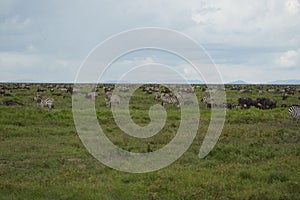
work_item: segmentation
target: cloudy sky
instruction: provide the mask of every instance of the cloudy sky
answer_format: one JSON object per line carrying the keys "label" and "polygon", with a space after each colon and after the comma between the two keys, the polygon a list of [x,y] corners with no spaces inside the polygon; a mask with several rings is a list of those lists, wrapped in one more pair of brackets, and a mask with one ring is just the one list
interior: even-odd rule
{"label": "cloudy sky", "polygon": [[[0,0],[0,81],[30,80],[35,81],[74,81],[77,72],[81,64],[95,46],[109,37],[123,31],[141,27],[160,27],[179,31],[194,39],[203,46],[218,68],[224,81],[243,80],[251,83],[255,83],[286,79],[300,79],[300,0],[191,0],[187,1],[177,0],[170,1],[162,0],[125,0],[121,1],[107,0],[89,1],[77,0],[54,0],[50,1],[26,0]],[[163,53],[147,51],[142,53],[133,54],[116,61],[115,66],[125,64],[136,65],[154,62],[173,65],[178,68],[182,67],[181,72],[185,75],[189,75],[189,71],[182,62]]]}

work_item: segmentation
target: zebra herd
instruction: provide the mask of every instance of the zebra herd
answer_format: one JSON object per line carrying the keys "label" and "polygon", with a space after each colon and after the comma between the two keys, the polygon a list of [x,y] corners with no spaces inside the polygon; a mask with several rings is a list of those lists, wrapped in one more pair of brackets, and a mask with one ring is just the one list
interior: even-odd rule
{"label": "zebra herd", "polygon": [[[163,107],[166,104],[170,104],[177,108],[181,108],[181,103],[184,103],[184,105],[193,104],[191,100],[189,101],[190,97],[190,93],[195,91],[181,92],[180,91],[175,94],[169,91],[165,90],[160,91],[155,88],[141,88],[148,94],[152,94],[154,91],[154,99],[156,102],[160,102]],[[111,107],[111,104],[120,104],[121,99],[119,95],[113,93],[114,87],[103,87],[105,95],[105,99],[107,103],[107,107]],[[42,108],[47,107],[49,112],[54,109],[54,98],[44,98],[38,93],[34,98],[37,104],[37,107]],[[291,105],[288,110],[290,117],[293,121],[299,121],[300,117],[300,105]],[[208,97],[204,97],[201,101],[207,105],[207,108],[211,108],[212,106],[216,108],[220,107],[225,108],[234,108],[230,104],[218,105],[214,105],[214,100]],[[86,93],[85,97],[89,99],[95,100],[96,97],[100,95],[99,90]],[[71,93],[71,94],[79,92],[78,89],[71,88],[66,91]],[[128,92],[128,88],[124,87],[122,88],[117,88],[122,92]],[[8,102],[7,105],[14,105],[10,102]]]}

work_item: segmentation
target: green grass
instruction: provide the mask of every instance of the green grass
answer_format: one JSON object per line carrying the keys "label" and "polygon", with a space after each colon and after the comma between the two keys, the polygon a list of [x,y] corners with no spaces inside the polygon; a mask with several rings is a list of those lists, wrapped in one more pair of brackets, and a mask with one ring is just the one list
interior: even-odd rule
{"label": "green grass", "polygon": [[[287,108],[278,108],[271,110],[259,110],[255,108],[244,110],[237,108],[227,111],[224,128],[217,144],[205,159],[198,159],[199,150],[210,121],[210,113],[200,101],[201,117],[197,135],[189,149],[179,159],[169,166],[158,171],[148,173],[134,174],[116,171],[102,164],[89,154],[78,137],[73,121],[70,94],[65,93],[65,98],[54,96],[55,102],[55,109],[49,113],[46,108],[42,110],[38,109],[32,99],[38,86],[32,86],[32,90],[12,90],[13,97],[6,97],[0,96],[0,101],[10,99],[22,102],[26,105],[8,107],[0,104],[0,199],[300,199],[300,124],[292,123],[287,112]],[[171,141],[175,135],[180,124],[180,110],[170,106],[166,106],[167,118],[165,126],[161,132],[149,139],[140,139],[132,137],[123,133],[114,121],[111,111],[106,106],[103,91],[96,101],[97,115],[99,122],[107,136],[119,147],[132,152],[141,152],[154,151],[162,147]],[[136,91],[131,101],[130,112],[134,122],[142,126],[146,125],[151,121],[148,113],[150,106],[154,105],[153,95],[146,95],[141,91]],[[237,91],[227,89],[228,102],[236,103],[239,96],[256,98],[257,90],[255,86],[251,86],[255,90],[250,94],[241,94]],[[265,93],[262,95],[276,99],[278,103],[299,104],[298,95],[289,97],[286,103],[281,100],[282,95]],[[207,95],[197,88],[196,93],[199,99]],[[50,96],[48,89],[42,96]]]}

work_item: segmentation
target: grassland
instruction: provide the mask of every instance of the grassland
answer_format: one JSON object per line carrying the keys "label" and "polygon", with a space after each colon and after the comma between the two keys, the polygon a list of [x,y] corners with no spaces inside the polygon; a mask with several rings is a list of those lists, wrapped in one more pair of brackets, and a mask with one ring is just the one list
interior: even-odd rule
{"label": "grassland", "polygon": [[[72,109],[72,99],[69,93],[64,94],[65,98],[54,96],[55,102],[55,109],[49,113],[46,108],[42,110],[37,108],[36,103],[31,99],[35,96],[38,85],[33,85],[30,90],[21,89],[11,90],[12,97],[0,96],[0,199],[300,199],[300,123],[292,123],[288,114],[288,108],[278,108],[270,110],[261,110],[254,108],[243,110],[236,108],[228,110],[224,128],[217,144],[207,157],[203,159],[198,159],[198,153],[210,120],[210,111],[199,101],[201,115],[198,133],[193,143],[184,155],[168,167],[155,172],[136,174],[120,172],[103,165],[89,154],[79,139],[73,122]],[[110,109],[106,108],[103,91],[96,100],[97,116],[100,123],[107,136],[117,145],[128,151],[140,152],[155,151],[169,142],[175,135],[180,122],[179,110],[174,108],[170,104],[166,106],[168,115],[166,125],[161,133],[149,139],[138,139],[124,135],[113,120]],[[154,104],[153,95],[146,95],[141,91],[136,91],[130,111],[132,118],[137,124],[146,125],[149,121],[148,110],[150,106]],[[282,101],[282,94],[264,92],[268,86],[263,86],[263,96],[278,100],[277,105],[286,104],[300,104],[298,98],[300,94],[290,95],[287,101]],[[254,88],[251,93],[240,94],[239,91],[227,89],[227,96],[228,102],[237,104],[237,98],[240,96],[256,98],[258,89],[254,86],[246,86]],[[1,101],[11,99],[25,104],[25,106],[9,106],[1,105]],[[199,99],[206,95],[200,88],[195,91]],[[51,96],[50,90],[46,90],[42,96]]]}

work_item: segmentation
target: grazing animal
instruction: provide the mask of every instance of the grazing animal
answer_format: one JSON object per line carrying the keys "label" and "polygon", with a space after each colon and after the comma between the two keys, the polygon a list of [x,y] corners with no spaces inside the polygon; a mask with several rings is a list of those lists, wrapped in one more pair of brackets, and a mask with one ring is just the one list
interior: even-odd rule
{"label": "grazing animal", "polygon": [[36,95],[38,96],[34,97],[34,99],[37,103],[37,104],[38,107],[43,108],[45,106],[49,107],[48,108],[48,111],[51,111],[54,107],[54,99],[50,98],[43,99],[40,95]]}
{"label": "grazing animal", "polygon": [[129,90],[130,89],[124,86],[121,86],[118,88],[120,92],[128,92]]}
{"label": "grazing animal", "polygon": [[64,97],[61,93],[52,93],[53,96],[63,96]]}
{"label": "grazing animal", "polygon": [[185,100],[184,103],[184,105],[194,105],[194,102],[191,100]]}
{"label": "grazing animal", "polygon": [[282,100],[287,100],[288,96],[287,92],[286,94],[285,92],[282,98]]}
{"label": "grazing animal", "polygon": [[207,108],[217,107],[216,106],[216,104],[214,102],[214,98],[206,97],[205,97],[200,100],[204,103],[205,103]]}
{"label": "grazing animal", "polygon": [[234,105],[230,103],[226,103],[224,104],[227,109],[231,109],[234,108]]}
{"label": "grazing animal", "polygon": [[294,105],[289,108],[289,113],[292,120],[294,121],[296,120],[297,122],[300,118],[300,106],[296,105]]}
{"label": "grazing animal", "polygon": [[107,107],[111,107],[111,104],[115,103],[120,104],[120,97],[118,95],[114,94],[110,93],[112,92],[107,92],[106,94],[106,98],[108,102],[108,103]]}
{"label": "grazing animal", "polygon": [[90,92],[88,93],[87,93],[85,97],[88,99],[96,100],[95,99],[95,97],[100,95],[99,94],[98,92]]}
{"label": "grazing animal", "polygon": [[168,104],[176,105],[177,109],[178,108],[180,107],[180,103],[178,99],[175,95],[171,94],[166,94],[164,92],[161,96],[161,104],[162,106],[167,103]]}
{"label": "grazing animal", "polygon": [[295,93],[295,91],[294,90],[291,90],[287,91],[287,94],[292,95],[296,94]]}
{"label": "grazing animal", "polygon": [[114,90],[114,86],[104,86],[103,89],[105,94],[108,92],[112,92]]}
{"label": "grazing animal", "polygon": [[13,100],[4,100],[3,103],[4,105],[9,106],[24,106],[24,104]]}
{"label": "grazing animal", "polygon": [[205,103],[213,103],[214,102],[214,98],[207,97],[203,97],[203,99],[201,101]]}
{"label": "grazing animal", "polygon": [[178,97],[176,98],[183,99],[190,99],[191,97],[192,96],[188,93],[184,92],[178,92],[176,96]]}
{"label": "grazing animal", "polygon": [[248,109],[252,106],[255,105],[255,101],[251,98],[245,98],[241,97],[239,98],[238,99],[238,105],[239,105],[241,109]]}
{"label": "grazing animal", "polygon": [[276,108],[277,101],[272,99],[266,98],[257,98],[255,102],[254,101],[254,105],[256,108],[263,109],[271,109]]}
{"label": "grazing animal", "polygon": [[66,88],[57,88],[61,91],[63,92],[67,92],[70,91]]}
{"label": "grazing animal", "polygon": [[260,90],[259,89],[258,94],[259,97],[262,96],[262,90]]}
{"label": "grazing animal", "polygon": [[183,102],[183,105],[194,105],[194,103],[191,99],[191,97],[190,93],[192,93],[190,89],[189,91],[188,88],[182,88],[176,95],[177,98],[182,102]]}
{"label": "grazing animal", "polygon": [[39,88],[35,91],[38,92],[44,92],[45,90],[46,89],[41,89]]}
{"label": "grazing animal", "polygon": [[156,92],[154,98],[155,101],[157,101],[161,98],[161,94],[158,92]]}
{"label": "grazing animal", "polygon": [[210,109],[211,108],[226,108],[231,109],[235,106],[232,104],[228,103],[224,103],[216,104],[214,100],[214,98],[208,97],[204,97],[204,98],[200,100],[207,105],[205,106]]}
{"label": "grazing animal", "polygon": [[70,86],[70,87],[67,88],[67,93],[68,91],[71,95],[72,94],[77,92],[77,89]]}

